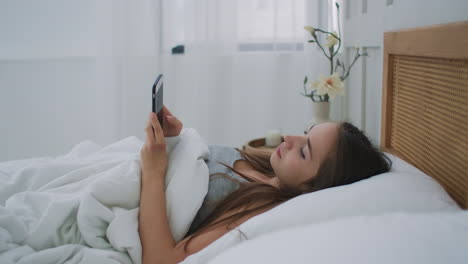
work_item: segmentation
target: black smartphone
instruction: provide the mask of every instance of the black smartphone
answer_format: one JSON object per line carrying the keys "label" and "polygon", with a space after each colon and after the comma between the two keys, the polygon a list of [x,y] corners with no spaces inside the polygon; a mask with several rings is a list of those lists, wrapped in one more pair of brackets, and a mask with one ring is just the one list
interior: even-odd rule
{"label": "black smartphone", "polygon": [[162,113],[163,105],[163,75],[159,74],[156,79],[156,80],[153,85],[152,90],[152,112],[156,113],[159,121],[161,125],[162,128],[163,126],[163,117]]}

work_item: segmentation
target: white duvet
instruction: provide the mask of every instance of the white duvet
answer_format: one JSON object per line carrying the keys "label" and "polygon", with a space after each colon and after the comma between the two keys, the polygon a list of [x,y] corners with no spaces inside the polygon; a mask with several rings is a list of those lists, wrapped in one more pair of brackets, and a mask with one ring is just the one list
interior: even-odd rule
{"label": "white duvet", "polygon": [[[67,154],[62,156],[13,161],[0,163],[0,263],[141,263],[141,247],[138,232],[138,211],[140,191],[140,161],[139,153],[143,142],[135,137],[129,137],[103,148],[88,140],[77,145]],[[184,129],[179,137],[168,138],[169,164],[166,177],[167,212],[172,232],[177,242],[184,236],[202,203],[208,188],[208,169],[204,160],[208,154],[208,148],[194,129]]]}

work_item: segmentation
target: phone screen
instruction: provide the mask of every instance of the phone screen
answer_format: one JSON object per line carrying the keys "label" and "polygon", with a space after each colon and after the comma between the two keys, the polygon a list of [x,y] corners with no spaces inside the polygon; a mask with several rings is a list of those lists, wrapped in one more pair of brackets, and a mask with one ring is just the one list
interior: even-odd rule
{"label": "phone screen", "polygon": [[163,118],[162,114],[163,102],[163,75],[159,74],[156,79],[156,80],[153,85],[152,90],[152,111],[157,114],[159,122],[160,122],[161,126],[163,126]]}

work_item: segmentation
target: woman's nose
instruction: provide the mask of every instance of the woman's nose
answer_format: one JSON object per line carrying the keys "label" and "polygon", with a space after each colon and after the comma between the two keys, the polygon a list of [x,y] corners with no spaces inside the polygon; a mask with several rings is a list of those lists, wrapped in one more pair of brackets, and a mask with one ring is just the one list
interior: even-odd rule
{"label": "woman's nose", "polygon": [[285,143],[286,143],[285,145],[287,149],[291,148],[295,143],[296,142],[298,137],[296,136],[290,135],[287,135],[283,136],[283,138]]}

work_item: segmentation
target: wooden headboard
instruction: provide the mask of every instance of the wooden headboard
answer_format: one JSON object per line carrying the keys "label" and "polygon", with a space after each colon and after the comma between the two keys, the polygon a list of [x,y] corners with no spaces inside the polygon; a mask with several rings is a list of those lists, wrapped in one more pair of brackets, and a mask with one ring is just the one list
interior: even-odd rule
{"label": "wooden headboard", "polygon": [[438,181],[458,204],[464,209],[468,209],[468,22],[455,23],[384,33],[384,59],[381,145],[383,150],[394,154],[410,163]]}

